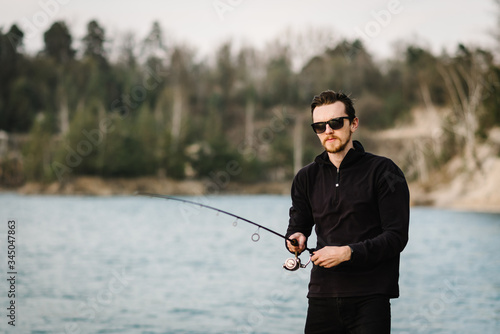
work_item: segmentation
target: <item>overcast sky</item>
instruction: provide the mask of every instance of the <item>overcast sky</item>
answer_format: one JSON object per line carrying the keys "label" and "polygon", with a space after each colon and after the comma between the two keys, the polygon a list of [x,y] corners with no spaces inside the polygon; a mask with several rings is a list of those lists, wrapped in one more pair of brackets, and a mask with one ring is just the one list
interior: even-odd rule
{"label": "overcast sky", "polygon": [[65,20],[76,42],[85,34],[86,24],[94,18],[105,28],[107,37],[117,39],[126,32],[133,32],[139,40],[145,37],[155,20],[159,22],[167,35],[173,36],[176,41],[182,41],[192,46],[201,54],[209,53],[222,42],[230,39],[261,48],[284,33],[287,28],[300,32],[313,28],[331,31],[338,38],[361,38],[372,54],[379,58],[392,57],[394,43],[401,40],[429,46],[437,54],[444,48],[454,50],[458,42],[492,48],[494,43],[491,33],[495,28],[498,11],[493,0],[356,0],[352,1],[328,0],[144,0],[138,1],[118,0],[0,0],[0,24],[4,32],[15,22],[26,33],[25,44],[27,52],[39,51],[43,46],[43,34],[55,20]]}

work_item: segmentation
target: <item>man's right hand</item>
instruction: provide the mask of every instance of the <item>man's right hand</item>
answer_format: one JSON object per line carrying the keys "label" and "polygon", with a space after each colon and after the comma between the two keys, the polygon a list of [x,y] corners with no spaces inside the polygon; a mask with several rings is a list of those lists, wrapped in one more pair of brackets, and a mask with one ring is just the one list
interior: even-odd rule
{"label": "man's right hand", "polygon": [[298,252],[299,254],[303,252],[304,251],[306,247],[306,243],[307,239],[306,236],[299,232],[297,232],[293,234],[288,237],[293,240],[293,239],[297,240],[298,244],[298,246],[293,246],[290,241],[286,240],[287,247],[289,251],[293,253]]}

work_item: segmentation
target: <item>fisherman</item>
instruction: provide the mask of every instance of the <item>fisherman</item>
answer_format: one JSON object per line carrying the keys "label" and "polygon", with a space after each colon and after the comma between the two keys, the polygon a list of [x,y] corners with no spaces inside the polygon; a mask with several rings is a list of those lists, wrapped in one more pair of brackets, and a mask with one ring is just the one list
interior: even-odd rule
{"label": "fisherman", "polygon": [[301,169],[294,178],[291,190],[292,205],[286,237],[299,241],[297,247],[287,240],[287,247],[290,252],[303,252],[314,225],[317,238],[316,250],[310,258],[313,263],[308,292],[308,308],[305,327],[305,334],[322,333],[390,333],[391,321],[390,299],[399,297],[399,274],[400,254],[408,242],[409,214],[409,190],[403,173],[390,159],[365,152],[360,142],[352,140],[352,136],[359,126],[352,100],[346,94],[329,90],[314,97],[311,104],[312,126],[325,150],[310,164]]}

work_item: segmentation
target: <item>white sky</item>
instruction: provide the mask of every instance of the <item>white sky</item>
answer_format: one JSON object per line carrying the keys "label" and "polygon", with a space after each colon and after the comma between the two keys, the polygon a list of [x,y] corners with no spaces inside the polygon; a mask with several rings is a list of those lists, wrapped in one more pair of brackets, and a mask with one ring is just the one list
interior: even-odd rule
{"label": "white sky", "polygon": [[126,32],[133,32],[139,41],[150,31],[153,21],[159,21],[166,35],[192,46],[201,54],[209,54],[224,41],[231,39],[236,42],[242,42],[258,48],[264,48],[266,43],[279,37],[289,28],[300,33],[312,28],[331,30],[337,38],[351,38],[361,37],[370,52],[379,59],[394,56],[394,43],[401,40],[427,46],[438,54],[443,48],[453,51],[458,42],[491,48],[495,45],[491,33],[495,28],[498,12],[493,0],[356,0],[352,1],[328,0],[144,0],[137,1],[121,0],[0,0],[0,25],[5,33],[14,22],[18,24],[25,33],[25,45],[28,52],[39,51],[43,46],[43,34],[55,20],[64,20],[69,27],[76,43],[85,33],[87,23],[94,18],[106,29],[106,37],[117,39]]}

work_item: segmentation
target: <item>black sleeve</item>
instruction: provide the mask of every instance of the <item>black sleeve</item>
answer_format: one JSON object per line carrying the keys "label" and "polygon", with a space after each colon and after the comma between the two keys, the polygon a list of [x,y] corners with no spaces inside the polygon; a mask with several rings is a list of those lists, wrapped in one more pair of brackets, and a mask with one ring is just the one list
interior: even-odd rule
{"label": "black sleeve", "polygon": [[388,161],[378,174],[376,185],[377,199],[379,211],[382,233],[371,239],[349,245],[353,251],[350,263],[354,265],[372,265],[395,257],[399,255],[405,247],[408,241],[409,219],[409,190],[403,173],[392,161]]}
{"label": "black sleeve", "polygon": [[289,223],[286,235],[288,237],[294,233],[300,232],[308,238],[311,234],[314,223],[311,206],[307,194],[307,181],[306,174],[302,171],[296,175],[292,184],[291,192],[292,206],[289,211]]}

